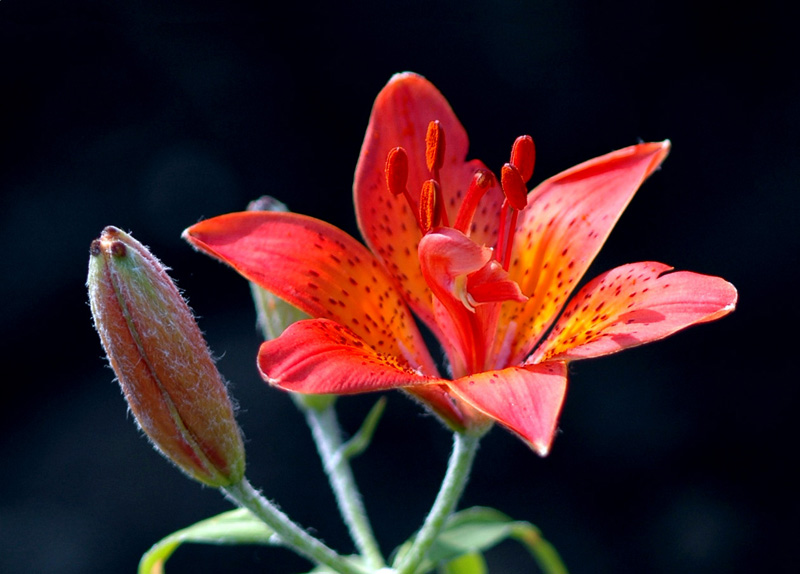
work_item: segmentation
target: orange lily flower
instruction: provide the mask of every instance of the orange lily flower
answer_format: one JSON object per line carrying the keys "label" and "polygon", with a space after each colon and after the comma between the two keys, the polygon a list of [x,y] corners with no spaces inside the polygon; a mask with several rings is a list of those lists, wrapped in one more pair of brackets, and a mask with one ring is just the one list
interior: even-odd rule
{"label": "orange lily flower", "polygon": [[[203,221],[185,230],[184,237],[195,247],[231,265],[244,276],[313,317],[293,324],[278,338],[262,344],[257,361],[263,377],[271,384],[293,392],[347,394],[400,388],[422,400],[454,427],[477,428],[495,421],[514,432],[542,456],[549,452],[567,387],[568,361],[599,356],[662,338],[688,326],[722,317],[734,309],[738,295],[733,286],[720,278],[679,271],[653,261],[622,266],[595,278],[569,299],[620,215],[642,182],[659,167],[669,151],[669,142],[639,144],[590,160],[542,182],[528,193],[526,183],[532,176],[536,150],[529,135],[517,139],[499,180],[477,160],[467,161],[468,136],[444,97],[431,83],[416,74],[396,74],[376,99],[356,170],[354,192],[357,219],[368,248],[344,232],[319,220],[292,213],[258,212],[233,213]],[[447,373],[442,375],[421,337],[415,317],[437,337],[447,358]]]}

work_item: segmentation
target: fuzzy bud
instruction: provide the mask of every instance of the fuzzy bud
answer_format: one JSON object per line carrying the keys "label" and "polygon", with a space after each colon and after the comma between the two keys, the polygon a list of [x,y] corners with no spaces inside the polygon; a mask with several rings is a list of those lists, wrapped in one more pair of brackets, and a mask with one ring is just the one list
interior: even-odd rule
{"label": "fuzzy bud", "polygon": [[189,476],[209,486],[224,487],[237,483],[243,478],[245,461],[242,438],[225,385],[210,355],[208,348],[189,308],[162,264],[141,244],[129,235],[114,227],[107,227],[91,245],[87,285],[95,326],[127,402],[139,425],[158,450]]}

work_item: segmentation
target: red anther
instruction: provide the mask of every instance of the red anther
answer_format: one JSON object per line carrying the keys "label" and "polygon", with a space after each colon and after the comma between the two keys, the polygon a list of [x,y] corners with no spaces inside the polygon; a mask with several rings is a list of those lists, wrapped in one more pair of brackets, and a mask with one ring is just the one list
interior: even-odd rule
{"label": "red anther", "polygon": [[478,169],[474,174],[466,195],[459,209],[454,227],[463,233],[467,234],[480,201],[483,196],[495,183],[495,178],[491,171],[484,169]]}
{"label": "red anther", "polygon": [[510,162],[519,172],[523,182],[527,183],[530,179],[533,173],[535,162],[535,146],[532,137],[528,135],[518,136],[512,147]]}
{"label": "red anther", "polygon": [[506,163],[502,168],[501,173],[501,186],[510,206],[517,210],[524,210],[527,204],[527,190],[524,181],[517,168],[510,163]]}
{"label": "red anther", "polygon": [[437,197],[439,195],[438,184],[435,180],[426,180],[423,184],[419,200],[419,223],[423,235],[427,234],[432,228],[436,227],[440,224],[442,207],[440,202]]}
{"label": "red anther", "polygon": [[406,192],[406,188],[408,176],[408,157],[406,151],[401,147],[395,147],[388,152],[385,167],[385,173],[387,185],[389,190],[393,195],[397,196]]}
{"label": "red anther", "polygon": [[[439,121],[436,120],[429,123],[426,135],[426,162],[429,173],[434,174],[444,165],[445,141],[445,135]],[[434,175],[434,178],[438,177]]]}

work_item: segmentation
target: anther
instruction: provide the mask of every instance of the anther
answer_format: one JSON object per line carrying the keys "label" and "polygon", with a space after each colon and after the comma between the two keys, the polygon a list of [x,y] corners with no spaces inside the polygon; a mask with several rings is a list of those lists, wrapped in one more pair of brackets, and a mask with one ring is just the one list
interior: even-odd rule
{"label": "anther", "polygon": [[501,168],[501,185],[504,193],[511,207],[517,210],[524,210],[527,204],[527,190],[522,176],[517,168],[513,164],[507,163]]}
{"label": "anther", "polygon": [[528,182],[532,176],[534,170],[535,160],[535,146],[532,137],[528,135],[518,136],[512,147],[510,162],[518,171],[524,183]]}
{"label": "anther", "polygon": [[444,165],[445,141],[445,136],[444,131],[438,120],[430,122],[427,129],[426,138],[426,163],[429,171],[434,179],[438,179],[438,170]]}
{"label": "anther", "polygon": [[394,147],[389,153],[386,160],[385,169],[386,182],[389,190],[393,195],[397,196],[406,192],[407,181],[408,177],[408,157],[405,151],[402,147]]}
{"label": "anther", "polygon": [[421,228],[419,213],[419,209],[416,202],[411,196],[407,189],[408,169],[408,157],[404,148],[400,147],[395,147],[389,151],[385,165],[385,176],[388,190],[395,196],[403,195],[414,216],[419,227]]}
{"label": "anther", "polygon": [[501,173],[501,186],[506,198],[502,205],[496,256],[497,260],[501,263],[504,269],[508,270],[518,214],[527,206],[527,190],[523,179],[515,165],[508,163],[503,166]]}
{"label": "anther", "polygon": [[423,184],[419,200],[419,224],[423,235],[427,234],[432,228],[439,226],[441,219],[442,206],[439,197],[438,183],[433,180],[426,180]]}

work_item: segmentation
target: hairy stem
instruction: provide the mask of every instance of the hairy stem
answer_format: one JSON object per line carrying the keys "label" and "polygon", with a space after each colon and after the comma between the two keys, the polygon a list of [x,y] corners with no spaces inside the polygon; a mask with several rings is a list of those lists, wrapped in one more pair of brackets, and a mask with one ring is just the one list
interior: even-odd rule
{"label": "hairy stem", "polygon": [[427,552],[438,536],[446,520],[453,511],[465,488],[479,443],[483,433],[458,432],[454,434],[454,443],[447,470],[438,495],[422,527],[416,536],[408,551],[398,558],[398,562],[394,565],[398,574],[412,574],[424,559]]}
{"label": "hairy stem", "polygon": [[367,574],[365,571],[355,566],[320,541],[309,534],[255,490],[245,478],[239,482],[222,489],[228,497],[240,506],[246,508],[273,530],[280,539],[281,543],[307,558],[316,564],[324,564],[340,574]]}
{"label": "hairy stem", "polygon": [[333,404],[322,410],[304,408],[307,421],[310,427],[326,472],[333,490],[343,519],[358,550],[370,567],[377,570],[386,566],[369,521],[347,457],[343,455],[341,432]]}

